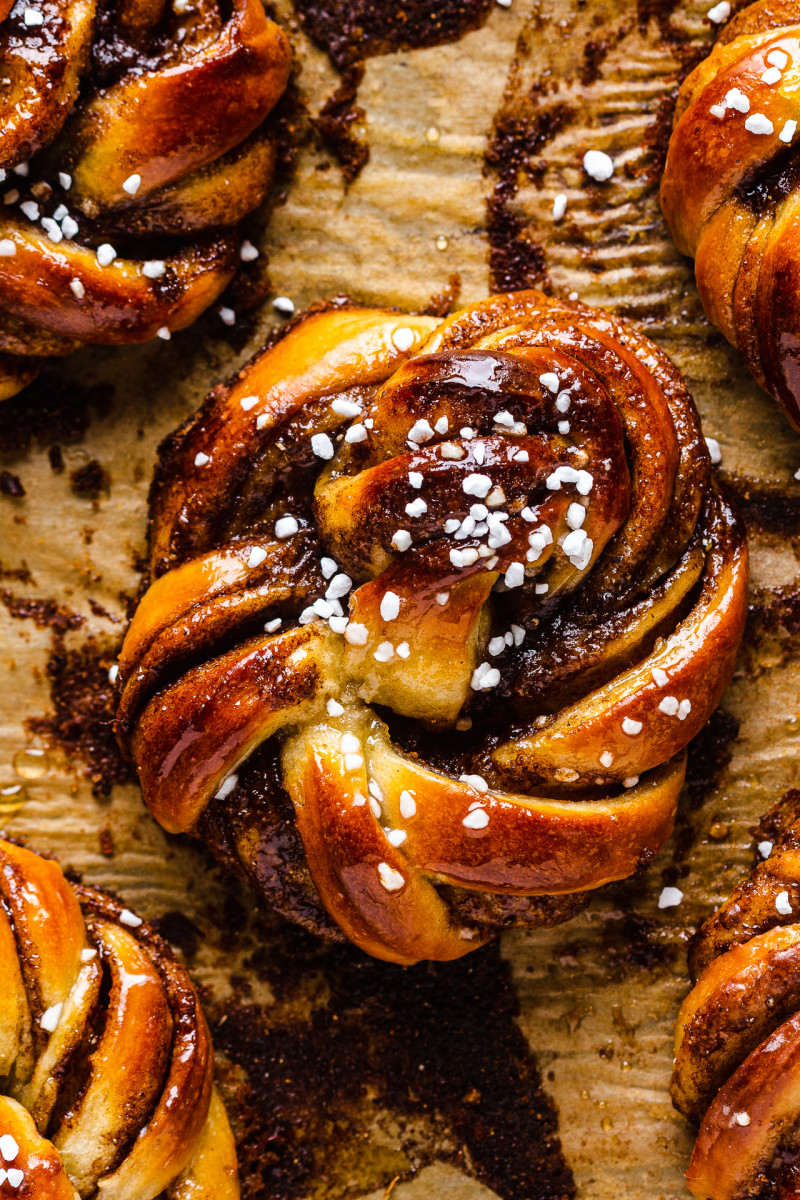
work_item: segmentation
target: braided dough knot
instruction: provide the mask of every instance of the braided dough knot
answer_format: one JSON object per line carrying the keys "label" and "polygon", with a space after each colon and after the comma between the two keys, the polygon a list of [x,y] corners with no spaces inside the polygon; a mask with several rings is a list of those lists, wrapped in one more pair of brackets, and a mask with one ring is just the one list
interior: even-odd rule
{"label": "braided dough knot", "polygon": [[205,1020],[192,984],[167,947],[137,916],[109,897],[90,888],[69,884],[55,863],[0,840],[0,1114],[0,1191],[45,1200],[67,1200],[95,1196],[108,1200],[235,1200],[239,1196],[235,1148],[224,1107],[213,1086],[213,1053]]}
{"label": "braided dough knot", "polygon": [[294,884],[304,869],[339,929],[371,953],[400,962],[463,955],[503,923],[557,921],[575,912],[585,891],[626,876],[652,857],[668,835],[684,773],[684,747],[709,716],[730,676],[746,610],[746,549],[739,523],[710,481],[708,457],[692,402],[674,369],[656,348],[610,316],[527,292],[475,304],[446,321],[351,308],[311,314],[251,363],[163,447],[151,510],[153,581],[130,625],[120,660],[119,732],[137,764],[147,804],[163,826],[201,835],[289,914],[304,920],[312,900]]}
{"label": "braided dough knot", "polygon": [[679,250],[695,258],[698,288],[708,317],[741,352],[757,381],[778,400],[792,423],[800,428],[800,380],[798,350],[800,327],[800,193],[798,189],[797,148],[800,113],[800,26],[797,5],[786,0],[757,0],[727,24],[711,54],[695,68],[681,87],[661,189],[662,208]]}
{"label": "braided dough knot", "polygon": [[699,1200],[731,1200],[767,1194],[790,1200],[798,1194],[797,1147],[800,1104],[800,793],[792,791],[762,820],[758,835],[760,855],[767,855],[700,929],[690,951],[690,967],[695,986],[683,1003],[676,1026],[672,1095],[675,1106],[700,1128],[687,1177],[689,1188]]}
{"label": "braided dough knot", "polygon": [[112,344],[141,342],[187,326],[218,297],[232,277],[239,258],[235,224],[261,202],[271,183],[275,157],[274,135],[264,122],[287,86],[291,55],[285,35],[265,14],[260,0],[234,0],[229,13],[214,0],[166,7],[163,0],[126,0],[105,11],[89,0],[35,0],[28,6],[0,0],[0,72],[5,77],[0,115],[0,167],[5,171],[4,202],[0,215],[0,399],[13,394],[35,374],[42,357],[67,353],[87,343]]}

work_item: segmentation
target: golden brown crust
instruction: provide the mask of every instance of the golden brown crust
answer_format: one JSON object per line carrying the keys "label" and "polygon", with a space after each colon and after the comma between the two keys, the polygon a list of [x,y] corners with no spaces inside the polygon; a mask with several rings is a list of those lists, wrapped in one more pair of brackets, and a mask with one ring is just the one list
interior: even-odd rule
{"label": "golden brown crust", "polygon": [[761,853],[770,853],[697,933],[690,960],[696,984],[683,1003],[676,1027],[672,1096],[676,1107],[700,1127],[687,1178],[690,1189],[699,1200],[740,1200],[777,1195],[786,1200],[795,1195],[794,1155],[800,1141],[800,953],[800,865],[797,796],[791,797],[764,822],[782,831],[773,847],[761,842]]}
{"label": "golden brown crust", "polygon": [[800,64],[800,26],[796,4],[757,0],[729,23],[711,54],[688,76],[681,89],[661,190],[662,209],[680,251],[695,258],[698,287],[708,316],[739,349],[756,379],[776,398],[795,427],[800,427],[800,362],[798,358],[800,259],[796,154],[798,116],[796,94]]}
{"label": "golden brown crust", "polygon": [[[214,0],[198,0],[182,13],[162,12],[162,4],[121,3],[114,12],[89,0],[46,0],[24,11],[42,23],[27,24],[20,5],[0,19],[0,64],[7,83],[0,115],[0,164],[5,177],[0,243],[0,398],[14,393],[35,371],[33,356],[67,352],[86,343],[116,344],[142,341],[186,327],[221,294],[239,261],[236,222],[260,203],[271,184],[275,158],[274,139],[265,120],[287,86],[291,55],[285,35],[265,14],[260,0],[236,0],[227,18]],[[117,255],[111,260],[97,248],[110,246]],[[22,368],[15,364],[17,354],[28,360]]]}
{"label": "golden brown crust", "polygon": [[[290,881],[280,907],[315,925],[308,878],[297,867],[297,835],[317,894],[340,930],[370,953],[400,962],[461,956],[507,922],[544,923],[573,914],[584,892],[628,875],[650,860],[669,833],[684,772],[684,748],[716,705],[733,669],[746,607],[747,555],[741,524],[710,480],[708,457],[692,402],[669,360],[629,326],[606,315],[527,291],[475,304],[446,321],[348,307],[309,315],[223,387],[164,447],[151,501],[151,583],[128,629],[120,660],[119,736],[137,765],[147,803],[165,828],[201,835],[271,898],[283,869]],[[256,804],[249,761],[269,742],[280,758]],[[294,813],[294,834],[282,834],[278,812]],[[506,898],[507,905],[466,903],[468,895]],[[428,739],[404,746],[410,726]]]}
{"label": "golden brown crust", "polygon": [[[213,1056],[207,1028],[194,988],[164,943],[133,913],[101,892],[68,883],[55,863],[0,840],[0,964],[4,984],[0,994],[0,1124],[3,1164],[0,1190],[8,1176],[9,1193],[64,1200],[95,1194],[110,1200],[153,1200],[163,1194],[175,1200],[191,1197],[238,1198],[235,1149],[224,1109],[213,1093]],[[209,1154],[209,1138],[215,1142],[217,1153]]]}

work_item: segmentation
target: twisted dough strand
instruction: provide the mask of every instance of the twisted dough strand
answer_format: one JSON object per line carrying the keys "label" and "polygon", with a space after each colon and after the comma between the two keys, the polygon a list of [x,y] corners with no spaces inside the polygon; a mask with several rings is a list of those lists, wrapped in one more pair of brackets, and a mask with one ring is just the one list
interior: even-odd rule
{"label": "twisted dough strand", "polygon": [[0,960],[3,982],[0,994],[0,1191],[7,1178],[11,1194],[68,1200],[95,1195],[106,1200],[216,1200],[239,1197],[235,1149],[225,1110],[213,1086],[213,1055],[206,1023],[190,981],[164,944],[135,914],[95,890],[67,883],[57,864],[0,840]]}
{"label": "twisted dough strand", "polygon": [[150,506],[152,582],[130,625],[120,659],[119,734],[137,764],[146,802],[165,828],[204,836],[287,913],[308,922],[318,896],[340,930],[372,954],[402,962],[463,955],[507,921],[552,922],[574,914],[587,890],[627,876],[650,859],[669,834],[684,772],[683,749],[710,714],[730,676],[745,614],[747,559],[741,525],[710,481],[708,457],[690,397],[668,359],[625,324],[598,312],[528,292],[482,301],[445,321],[349,308],[312,314],[251,363],[164,446]]}
{"label": "twisted dough strand", "polygon": [[759,843],[768,851],[762,839],[775,840],[770,854],[701,928],[691,948],[690,967],[695,986],[683,1003],[676,1027],[672,1097],[677,1108],[700,1128],[686,1179],[697,1200],[735,1200],[764,1195],[793,1200],[800,1188],[796,1149],[800,1106],[800,859],[800,796],[792,791],[762,822]]}
{"label": "twisted dough strand", "polygon": [[800,120],[800,28],[797,5],[789,0],[758,0],[730,21],[710,55],[688,76],[681,89],[661,189],[662,209],[680,251],[695,258],[698,288],[708,317],[741,352],[757,381],[778,400],[792,424],[800,428],[800,381],[798,351],[800,328],[800,201],[797,165],[797,131]]}
{"label": "twisted dough strand", "polygon": [[[113,9],[88,0],[42,0],[40,9],[18,6],[0,14],[0,67],[8,82],[0,112],[0,163],[7,183],[0,221],[0,399],[14,393],[36,373],[43,357],[68,353],[86,343],[115,344],[144,341],[187,326],[218,297],[234,273],[237,257],[236,223],[259,204],[270,186],[275,159],[274,138],[265,120],[287,86],[291,55],[284,33],[265,15],[260,0],[235,0],[227,17],[214,0],[200,0],[176,14],[156,0],[125,0]],[[112,244],[117,256],[108,263],[96,249]],[[41,24],[26,24],[25,13],[42,16]]]}

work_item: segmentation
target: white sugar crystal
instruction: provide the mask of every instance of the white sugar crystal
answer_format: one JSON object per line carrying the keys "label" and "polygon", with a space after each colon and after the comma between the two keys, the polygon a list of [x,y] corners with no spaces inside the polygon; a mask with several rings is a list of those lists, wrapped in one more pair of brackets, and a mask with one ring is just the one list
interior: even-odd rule
{"label": "white sugar crystal", "polygon": [[481,499],[487,496],[492,486],[492,481],[488,475],[477,473],[472,473],[467,475],[462,484],[462,489],[466,495],[473,495]]}
{"label": "white sugar crystal", "polygon": [[246,563],[247,567],[252,569],[257,567],[263,563],[267,557],[267,551],[262,547],[254,547],[251,551]]}
{"label": "white sugar crystal", "polygon": [[625,717],[622,722],[622,728],[624,733],[630,736],[634,736],[640,733],[642,728],[642,721],[633,719],[628,717]]}
{"label": "white sugar crystal", "polygon": [[352,580],[350,576],[343,572],[339,572],[331,578],[325,594],[327,600],[338,600],[344,597],[352,589]]}
{"label": "white sugar crystal", "polygon": [[508,567],[505,573],[504,580],[506,587],[511,589],[521,586],[524,582],[525,577],[524,566],[521,562],[512,562]]}
{"label": "white sugar crystal", "polygon": [[355,403],[342,398],[337,398],[332,401],[331,406],[332,410],[339,415],[348,418],[355,417],[361,413],[361,407]]}
{"label": "white sugar crystal", "polygon": [[407,790],[403,790],[400,795],[399,800],[399,805],[401,816],[405,819],[410,819],[416,814],[417,808],[416,801],[411,792]]}
{"label": "white sugar crystal", "polygon": [[[5,1134],[0,1137],[0,1154],[5,1162],[13,1162],[19,1153],[19,1145],[11,1134]],[[57,1006],[60,1011],[61,1006]]]}
{"label": "white sugar crystal", "polygon": [[97,248],[96,255],[97,261],[103,268],[109,265],[117,258],[117,253],[113,246],[108,243],[103,243]]}
{"label": "white sugar crystal", "polygon": [[137,173],[132,173],[122,184],[122,188],[127,194],[132,196],[136,194],[139,190],[142,182],[141,175]]}
{"label": "white sugar crystal", "polygon": [[728,91],[725,96],[725,102],[726,106],[744,114],[749,112],[750,108],[750,103],[749,98],[742,93],[738,88],[733,88]]}
{"label": "white sugar crystal", "polygon": [[797,130],[797,121],[792,119],[786,121],[779,135],[779,140],[787,144],[791,142]]}
{"label": "white sugar crystal", "polygon": [[709,453],[710,458],[712,463],[717,464],[721,462],[721,449],[718,440],[712,437],[706,437],[705,440]]}
{"label": "white sugar crystal", "polygon": [[357,646],[362,646],[366,645],[368,638],[368,630],[366,626],[352,621],[348,626],[344,635],[347,642],[352,645]]}
{"label": "white sugar crystal", "polygon": [[391,591],[387,591],[382,598],[380,606],[380,611],[382,619],[386,621],[391,621],[397,618],[400,608],[400,599],[398,595]]}
{"label": "white sugar crystal", "polygon": [[408,433],[408,440],[414,443],[419,444],[429,441],[434,436],[434,432],[428,421],[423,418],[417,421]]}
{"label": "white sugar crystal", "polygon": [[563,193],[559,193],[554,197],[552,213],[554,221],[560,221],[566,212],[567,204],[567,196]]}
{"label": "white sugar crystal", "polygon": [[296,534],[299,529],[299,525],[295,517],[291,516],[285,516],[278,519],[275,524],[275,536],[282,540],[289,538]]}
{"label": "white sugar crystal", "polygon": [[343,706],[338,701],[333,698],[329,698],[326,704],[326,710],[329,716],[334,717],[341,716],[345,711]]}
{"label": "white sugar crystal", "polygon": [[500,672],[496,668],[492,668],[488,662],[484,662],[473,672],[471,683],[473,690],[490,690],[499,684],[500,680]]}
{"label": "white sugar crystal", "polygon": [[776,896],[775,903],[776,910],[780,915],[787,916],[793,912],[792,907],[787,890],[783,890]]}
{"label": "white sugar crystal", "polygon": [[237,787],[238,777],[236,774],[232,774],[225,778],[215,795],[215,799],[224,799]]}
{"label": "white sugar crystal", "polygon": [[757,135],[771,135],[774,131],[774,124],[763,114],[757,113],[748,117],[745,123],[745,128],[750,132]]}
{"label": "white sugar crystal", "polygon": [[677,715],[679,707],[679,703],[676,697],[672,696],[667,696],[662,699],[658,706],[659,711],[669,716],[673,716]]}
{"label": "white sugar crystal", "polygon": [[405,880],[403,875],[384,861],[378,864],[377,870],[380,882],[384,889],[390,892],[396,891],[403,887]]}
{"label": "white sugar crystal", "polygon": [[402,327],[393,331],[391,338],[393,344],[398,351],[403,352],[407,352],[414,345],[416,338],[414,331],[406,327]]}
{"label": "white sugar crystal", "polygon": [[480,808],[475,808],[464,817],[462,823],[464,827],[477,830],[485,828],[489,822],[489,814],[484,810]]}
{"label": "white sugar crystal", "polygon": [[405,505],[405,513],[412,518],[418,518],[427,512],[427,503],[419,497]]}
{"label": "white sugar crystal", "polygon": [[334,449],[333,442],[327,433],[318,433],[311,436],[311,448],[315,456],[325,460],[330,460],[334,454]]}
{"label": "white sugar crystal", "polygon": [[658,904],[659,909],[678,906],[683,901],[683,892],[679,889],[675,887],[665,887],[660,894]]}
{"label": "white sugar crystal", "polygon": [[476,774],[464,774],[459,777],[459,781],[464,783],[478,791],[484,793],[488,792],[488,785],[483,776]]}
{"label": "white sugar crystal", "polygon": [[602,151],[590,150],[584,155],[583,162],[584,169],[590,177],[599,182],[604,182],[611,178],[614,172],[614,164],[609,155]]}
{"label": "white sugar crystal", "polygon": [[567,512],[567,523],[572,530],[576,530],[580,529],[584,522],[586,515],[586,509],[580,504],[574,502],[569,505]]}
{"label": "white sugar crystal", "polygon": [[721,24],[729,19],[731,11],[731,5],[729,0],[719,0],[709,11],[707,15],[712,22],[716,24]]}

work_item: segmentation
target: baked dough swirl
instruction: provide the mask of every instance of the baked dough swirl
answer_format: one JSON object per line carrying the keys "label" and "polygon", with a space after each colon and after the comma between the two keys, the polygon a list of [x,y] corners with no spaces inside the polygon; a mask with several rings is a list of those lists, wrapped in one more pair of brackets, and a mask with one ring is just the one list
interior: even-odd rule
{"label": "baked dough swirl", "polygon": [[688,76],[681,88],[661,188],[661,204],[679,251],[694,258],[698,288],[707,316],[740,351],[756,381],[778,400],[792,424],[800,429],[800,177],[797,150],[800,115],[800,24],[797,4],[786,0],[757,0],[728,23],[710,55]]}
{"label": "baked dough swirl", "polygon": [[235,1147],[224,1106],[213,1086],[213,1054],[208,1031],[194,988],[164,942],[133,913],[108,896],[93,889],[68,883],[57,864],[5,841],[0,844],[0,1194],[43,1200],[73,1200],[90,1196],[105,1200],[235,1200],[239,1195]]}
{"label": "baked dough swirl", "polygon": [[800,1162],[797,1155],[800,1118],[800,798],[794,791],[762,821],[759,837],[761,852],[768,855],[700,930],[690,952],[690,967],[695,986],[682,1005],[676,1028],[672,1097],[677,1108],[700,1128],[687,1177],[688,1187],[699,1200],[736,1200],[765,1196],[793,1200],[800,1189]]}
{"label": "baked dough swirl", "polygon": [[614,317],[528,291],[478,302],[446,320],[355,308],[313,312],[211,394],[200,412],[164,444],[151,498],[151,583],[128,629],[120,659],[119,736],[137,764],[146,802],[164,828],[202,836],[285,914],[318,926],[319,899],[344,935],[376,956],[400,962],[459,957],[505,924],[563,921],[584,903],[582,893],[630,874],[654,855],[670,832],[684,772],[684,749],[715,707],[732,671],[746,607],[747,553],[740,523],[710,479],[709,461],[694,406],[675,369],[657,348]]}
{"label": "baked dough swirl", "polygon": [[67,353],[87,343],[114,344],[141,342],[186,327],[218,297],[232,277],[240,256],[235,224],[261,202],[271,184],[275,156],[274,136],[265,120],[287,86],[291,55],[285,35],[265,14],[260,0],[233,0],[229,10],[214,0],[121,0],[113,6],[90,0],[0,0],[0,184],[0,399],[10,396],[34,376],[43,357]]}

